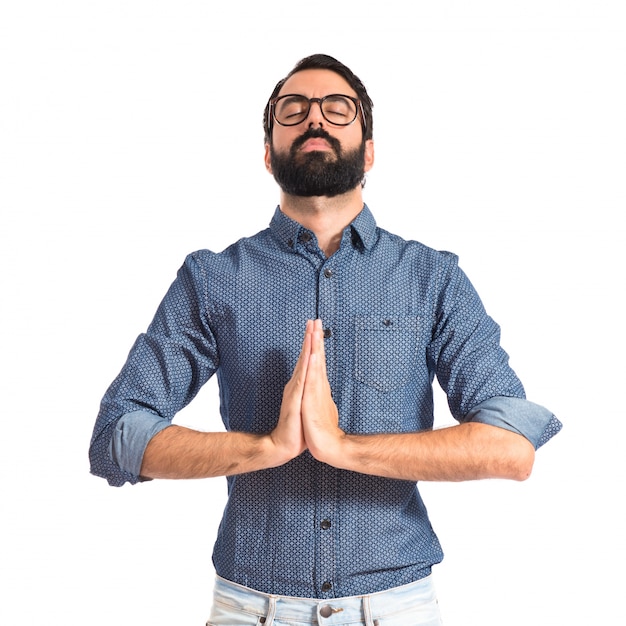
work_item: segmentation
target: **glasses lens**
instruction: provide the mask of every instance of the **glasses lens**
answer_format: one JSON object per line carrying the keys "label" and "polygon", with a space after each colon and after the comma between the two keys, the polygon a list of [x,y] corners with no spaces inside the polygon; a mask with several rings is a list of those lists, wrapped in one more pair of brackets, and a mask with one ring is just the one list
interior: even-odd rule
{"label": "glasses lens", "polygon": [[309,108],[309,100],[303,96],[293,95],[288,95],[277,100],[275,106],[275,117],[278,123],[286,126],[299,124],[305,119],[308,114]]}
{"label": "glasses lens", "polygon": [[350,124],[355,120],[357,113],[356,105],[352,100],[344,96],[338,95],[332,95],[325,98],[322,103],[322,112],[325,118],[330,122],[336,125],[346,125]]}

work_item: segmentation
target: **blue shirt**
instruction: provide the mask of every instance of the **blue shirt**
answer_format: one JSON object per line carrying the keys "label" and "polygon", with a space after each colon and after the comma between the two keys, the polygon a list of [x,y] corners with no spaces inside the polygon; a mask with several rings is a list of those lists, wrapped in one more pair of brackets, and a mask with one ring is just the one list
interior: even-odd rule
{"label": "blue shirt", "polygon": [[[486,313],[478,296],[452,253],[435,251],[415,241],[406,241],[379,228],[367,206],[344,232],[338,252],[326,259],[313,234],[277,209],[268,229],[239,241],[222,252],[198,251],[188,256],[145,333],[138,337],[122,370],[104,396],[90,446],[91,471],[116,485],[138,482],[142,456],[149,439],[166,426],[215,372],[219,380],[221,417],[227,430],[267,433],[277,422],[283,391],[298,358],[306,319],[323,319],[328,374],[342,429],[349,433],[414,432],[433,428],[433,382],[435,375],[447,395],[451,413],[459,422],[478,421],[522,433],[538,448],[562,427],[547,409],[525,400],[524,390],[499,343],[499,327]],[[223,578],[270,594],[324,598],[371,593],[424,578],[444,556],[415,483],[335,469],[305,453],[280,467],[228,477],[228,499],[214,549],[215,570]]]}

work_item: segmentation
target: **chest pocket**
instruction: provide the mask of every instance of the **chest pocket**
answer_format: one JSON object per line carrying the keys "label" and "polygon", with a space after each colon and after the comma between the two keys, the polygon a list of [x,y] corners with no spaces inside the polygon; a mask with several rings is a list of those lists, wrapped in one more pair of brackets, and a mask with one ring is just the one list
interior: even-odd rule
{"label": "chest pocket", "polygon": [[419,329],[419,317],[413,316],[360,315],[355,317],[355,353],[354,376],[356,380],[383,392],[387,392],[406,384],[414,367],[417,352]]}

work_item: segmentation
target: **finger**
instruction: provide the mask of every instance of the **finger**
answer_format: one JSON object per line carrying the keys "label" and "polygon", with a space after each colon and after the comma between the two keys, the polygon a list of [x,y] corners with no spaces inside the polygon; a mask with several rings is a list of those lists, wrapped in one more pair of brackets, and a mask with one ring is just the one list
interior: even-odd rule
{"label": "finger", "polygon": [[314,362],[324,376],[326,376],[326,363],[325,356],[324,333],[321,319],[317,319],[312,323],[311,334],[311,361]]}
{"label": "finger", "polygon": [[293,371],[291,379],[293,381],[299,386],[304,384],[309,363],[312,346],[311,330],[313,326],[313,322],[311,320],[307,320],[300,354]]}

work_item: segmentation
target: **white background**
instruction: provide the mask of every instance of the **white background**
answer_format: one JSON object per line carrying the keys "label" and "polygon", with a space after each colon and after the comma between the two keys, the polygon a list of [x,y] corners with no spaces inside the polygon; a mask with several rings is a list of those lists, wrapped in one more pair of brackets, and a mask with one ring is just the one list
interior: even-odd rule
{"label": "white background", "polygon": [[[301,58],[317,51],[335,55],[363,79],[375,103],[376,162],[364,194],[381,227],[455,253],[503,330],[502,341],[532,400],[549,407],[565,424],[560,435],[539,452],[530,481],[423,485],[422,490],[447,557],[434,571],[446,626],[623,624],[624,496],[624,227],[626,155],[626,20],[622,1],[593,0],[385,2],[263,2],[16,0],[0,4],[1,409],[0,460],[1,500],[0,623],[13,625],[194,626],[207,620],[213,573],[210,556],[225,496],[225,481],[159,482],[115,489],[88,473],[87,448],[101,396],[119,370],[136,335],[144,330],[185,255],[196,248],[220,249],[267,226],[278,198],[275,182],[264,170],[261,113],[273,86]],[[211,382],[177,420],[208,429],[220,428],[215,387]],[[450,421],[440,401],[437,423]]]}

